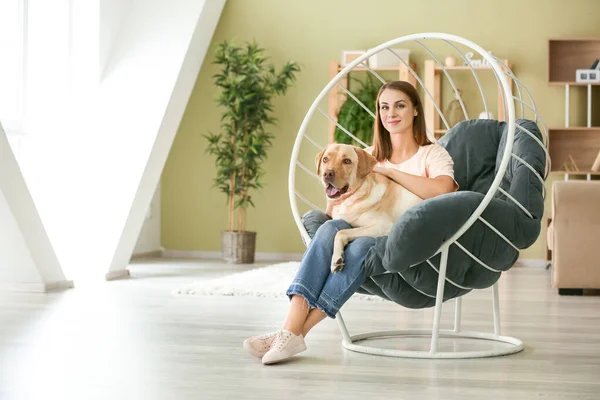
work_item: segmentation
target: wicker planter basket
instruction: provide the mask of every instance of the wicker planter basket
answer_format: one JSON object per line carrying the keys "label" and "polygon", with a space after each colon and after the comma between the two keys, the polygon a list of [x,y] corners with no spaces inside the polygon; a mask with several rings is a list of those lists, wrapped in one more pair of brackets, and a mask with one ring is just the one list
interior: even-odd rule
{"label": "wicker planter basket", "polygon": [[255,256],[256,232],[252,232],[246,231],[242,232],[232,231],[224,231],[222,234],[222,246],[223,258],[227,263],[246,264],[254,264]]}

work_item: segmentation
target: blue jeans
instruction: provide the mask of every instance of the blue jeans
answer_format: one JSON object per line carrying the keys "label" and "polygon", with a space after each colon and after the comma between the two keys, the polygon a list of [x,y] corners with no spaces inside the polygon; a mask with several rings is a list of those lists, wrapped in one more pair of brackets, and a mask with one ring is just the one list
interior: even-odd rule
{"label": "blue jeans", "polygon": [[320,308],[329,318],[334,318],[340,308],[357,290],[366,281],[364,263],[369,248],[375,244],[375,238],[361,237],[354,240],[347,245],[344,251],[344,268],[333,275],[330,270],[335,236],[339,230],[352,228],[349,224],[342,220],[329,220],[319,227],[303,257],[301,264],[294,280],[286,292],[290,299],[296,294],[305,298],[311,308]]}

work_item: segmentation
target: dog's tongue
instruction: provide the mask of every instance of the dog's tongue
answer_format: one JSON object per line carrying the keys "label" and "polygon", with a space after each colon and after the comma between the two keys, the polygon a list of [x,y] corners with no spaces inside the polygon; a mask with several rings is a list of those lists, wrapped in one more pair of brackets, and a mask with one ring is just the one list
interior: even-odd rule
{"label": "dog's tongue", "polygon": [[326,189],[326,192],[327,196],[332,197],[334,197],[340,194],[341,191],[333,186],[332,185],[328,185]]}

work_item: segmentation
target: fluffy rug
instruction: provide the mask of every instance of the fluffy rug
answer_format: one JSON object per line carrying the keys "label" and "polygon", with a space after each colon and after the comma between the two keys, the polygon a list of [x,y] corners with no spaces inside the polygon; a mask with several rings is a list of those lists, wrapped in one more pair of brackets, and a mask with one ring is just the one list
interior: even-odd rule
{"label": "fluffy rug", "polygon": [[[295,276],[300,264],[299,262],[288,262],[254,269],[211,280],[201,281],[178,288],[173,293],[176,295],[211,295],[234,296],[250,296],[276,298],[286,298],[285,292]],[[355,294],[351,299],[357,299],[375,301],[386,301],[376,296],[359,294]]]}

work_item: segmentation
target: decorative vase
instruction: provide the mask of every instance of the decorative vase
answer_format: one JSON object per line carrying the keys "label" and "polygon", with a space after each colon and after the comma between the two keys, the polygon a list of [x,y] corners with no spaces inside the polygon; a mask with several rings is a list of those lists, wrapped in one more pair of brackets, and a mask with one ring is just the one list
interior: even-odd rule
{"label": "decorative vase", "polygon": [[245,231],[241,232],[235,231],[224,231],[222,234],[222,248],[223,258],[227,263],[244,264],[250,264],[254,263],[255,257],[256,232]]}
{"label": "decorative vase", "polygon": [[463,91],[459,88],[457,88],[457,93],[454,94],[454,98],[449,104],[445,114],[449,125],[451,128],[461,121],[465,120],[464,113],[461,106],[459,99],[462,95]]}
{"label": "decorative vase", "polygon": [[457,65],[457,61],[455,57],[451,56],[448,56],[445,60],[445,66],[448,67],[453,67]]}

